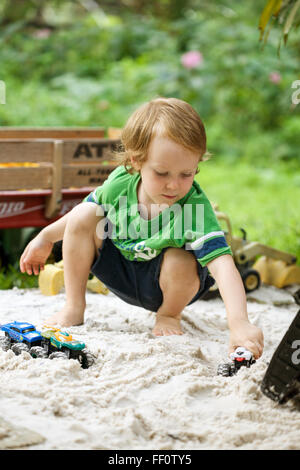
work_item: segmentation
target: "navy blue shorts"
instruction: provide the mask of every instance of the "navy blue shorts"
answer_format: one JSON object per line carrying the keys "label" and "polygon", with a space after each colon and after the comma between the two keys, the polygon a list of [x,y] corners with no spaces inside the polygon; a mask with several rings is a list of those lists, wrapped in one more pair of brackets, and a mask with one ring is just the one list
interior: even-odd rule
{"label": "navy blue shorts", "polygon": [[[159,284],[159,280],[161,265],[166,248],[156,257],[149,261],[133,261],[127,260],[108,237],[103,241],[103,245],[99,252],[99,256],[95,260],[91,268],[91,272],[104,283],[107,288],[117,296],[128,303],[155,312],[157,312],[163,301],[163,294]],[[208,274],[208,269],[202,266],[197,262],[198,273],[200,281],[200,287],[198,292],[191,301],[189,305],[203,296],[214,283],[214,279]]]}

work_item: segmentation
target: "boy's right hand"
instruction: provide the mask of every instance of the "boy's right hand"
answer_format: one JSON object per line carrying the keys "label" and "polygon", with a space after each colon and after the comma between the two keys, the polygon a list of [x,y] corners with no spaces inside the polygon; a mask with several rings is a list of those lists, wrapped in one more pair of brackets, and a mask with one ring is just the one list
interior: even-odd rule
{"label": "boy's right hand", "polygon": [[38,275],[40,271],[44,269],[44,265],[52,250],[53,246],[53,242],[44,239],[42,233],[39,233],[34,239],[29,242],[20,258],[20,269],[22,273],[26,272],[30,275],[33,274]]}

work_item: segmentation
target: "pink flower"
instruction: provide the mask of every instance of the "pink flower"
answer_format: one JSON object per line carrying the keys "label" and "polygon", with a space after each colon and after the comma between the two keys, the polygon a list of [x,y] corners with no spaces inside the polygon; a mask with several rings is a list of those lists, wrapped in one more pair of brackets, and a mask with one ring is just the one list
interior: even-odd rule
{"label": "pink flower", "polygon": [[43,28],[38,30],[37,30],[33,33],[32,34],[33,37],[37,39],[46,39],[50,36],[52,32],[51,29],[47,28]]}
{"label": "pink flower", "polygon": [[188,69],[190,69],[195,68],[203,63],[203,56],[200,52],[196,51],[189,51],[181,56],[181,62],[184,67]]}
{"label": "pink flower", "polygon": [[276,71],[269,73],[269,81],[275,84],[277,84],[281,82],[281,76],[279,72],[274,72]]}

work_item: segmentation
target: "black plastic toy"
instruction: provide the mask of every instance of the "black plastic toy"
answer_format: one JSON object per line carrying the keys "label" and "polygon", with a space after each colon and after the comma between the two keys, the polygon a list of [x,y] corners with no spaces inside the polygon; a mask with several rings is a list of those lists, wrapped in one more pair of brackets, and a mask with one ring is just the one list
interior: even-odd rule
{"label": "black plastic toy", "polygon": [[285,403],[291,398],[296,396],[300,391],[300,310],[299,310],[284,336],[273,355],[261,384],[261,391],[268,397],[281,404]]}
{"label": "black plastic toy", "polygon": [[238,347],[234,352],[230,354],[231,362],[219,364],[217,370],[217,374],[228,377],[229,376],[235,375],[242,366],[249,367],[256,362],[253,357],[252,353],[243,347]]}

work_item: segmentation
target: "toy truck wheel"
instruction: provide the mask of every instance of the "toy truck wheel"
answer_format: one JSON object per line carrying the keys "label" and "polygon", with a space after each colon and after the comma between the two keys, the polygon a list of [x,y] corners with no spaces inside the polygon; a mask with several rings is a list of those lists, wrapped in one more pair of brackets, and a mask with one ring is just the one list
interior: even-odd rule
{"label": "toy truck wheel", "polygon": [[54,352],[50,354],[49,359],[62,359],[67,360],[68,358],[68,357],[64,352],[60,351],[58,352]]}
{"label": "toy truck wheel", "polygon": [[89,352],[85,347],[81,352],[82,353],[81,358],[81,362],[82,368],[86,369],[90,367],[94,364],[95,360],[95,357],[91,354],[93,353]]}
{"label": "toy truck wheel", "polygon": [[0,348],[5,351],[8,351],[11,347],[11,343],[10,338],[9,338],[5,336],[6,337],[1,337],[0,340]]}
{"label": "toy truck wheel", "polygon": [[17,343],[13,344],[12,348],[11,348],[13,352],[17,355],[19,355],[23,352],[29,352],[29,348],[26,344],[22,343]]}
{"label": "toy truck wheel", "polygon": [[219,365],[217,371],[217,375],[221,375],[227,377],[232,375],[231,370],[232,369],[231,364],[227,363],[223,363]]}
{"label": "toy truck wheel", "polygon": [[260,286],[261,281],[260,277],[259,272],[254,269],[249,269],[244,272],[241,275],[243,281],[244,287],[246,292],[251,292],[259,288]]}
{"label": "toy truck wheel", "polygon": [[43,347],[39,346],[34,346],[36,347],[32,347],[29,352],[33,358],[46,358],[47,356],[47,352]]}

